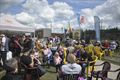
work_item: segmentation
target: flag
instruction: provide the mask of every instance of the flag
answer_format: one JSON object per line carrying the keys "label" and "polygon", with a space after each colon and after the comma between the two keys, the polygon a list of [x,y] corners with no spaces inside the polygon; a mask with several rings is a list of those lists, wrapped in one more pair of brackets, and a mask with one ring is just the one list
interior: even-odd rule
{"label": "flag", "polygon": [[98,16],[94,16],[94,24],[96,35],[96,40],[99,41],[100,41],[100,18]]}
{"label": "flag", "polygon": [[80,25],[80,14],[77,14],[77,19],[79,27]]}
{"label": "flag", "polygon": [[71,25],[69,21],[68,23],[68,27],[67,32],[70,33],[74,30],[73,29],[72,30]]}
{"label": "flag", "polygon": [[80,18],[80,24],[83,24],[85,20],[85,18],[86,17],[82,16]]}

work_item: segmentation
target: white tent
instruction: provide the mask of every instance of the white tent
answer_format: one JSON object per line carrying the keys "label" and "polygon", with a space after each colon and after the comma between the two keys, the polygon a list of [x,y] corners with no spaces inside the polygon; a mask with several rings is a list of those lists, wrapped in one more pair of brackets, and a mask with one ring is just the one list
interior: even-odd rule
{"label": "white tent", "polygon": [[4,30],[15,31],[30,32],[34,32],[36,30],[34,28],[27,26],[24,25],[15,20],[14,17],[13,17],[10,15],[1,15],[0,18],[0,30]]}

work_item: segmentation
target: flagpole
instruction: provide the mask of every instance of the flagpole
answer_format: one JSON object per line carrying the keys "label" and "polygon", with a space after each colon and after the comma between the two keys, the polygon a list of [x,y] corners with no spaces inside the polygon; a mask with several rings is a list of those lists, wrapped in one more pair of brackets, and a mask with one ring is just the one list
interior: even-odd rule
{"label": "flagpole", "polygon": [[81,31],[80,20],[80,13],[77,13],[77,18],[80,31],[80,35],[79,36],[81,40]]}
{"label": "flagpole", "polygon": [[72,38],[73,38],[72,30],[71,26],[71,22],[70,19],[68,23],[69,27],[68,25],[69,33],[69,37]]}

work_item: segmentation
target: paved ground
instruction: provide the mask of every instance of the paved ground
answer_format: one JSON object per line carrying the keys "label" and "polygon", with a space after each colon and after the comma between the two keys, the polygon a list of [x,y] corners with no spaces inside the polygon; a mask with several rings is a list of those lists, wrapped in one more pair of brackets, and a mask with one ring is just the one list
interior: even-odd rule
{"label": "paved ground", "polygon": [[[114,72],[109,72],[108,77],[114,79],[116,78],[118,73],[117,72],[115,73],[116,72],[112,73]],[[120,68],[120,66],[116,65],[115,65],[111,63],[111,70],[114,70]],[[94,69],[99,70],[103,69],[102,68],[102,66],[98,66]],[[104,61],[99,61],[99,60],[95,63],[98,64],[99,64],[103,62]]]}

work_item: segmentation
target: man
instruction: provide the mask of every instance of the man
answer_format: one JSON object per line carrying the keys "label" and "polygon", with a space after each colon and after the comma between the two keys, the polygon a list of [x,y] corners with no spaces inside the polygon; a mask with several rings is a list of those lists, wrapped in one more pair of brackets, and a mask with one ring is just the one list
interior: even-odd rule
{"label": "man", "polygon": [[3,64],[2,63],[3,67],[4,67],[4,66],[6,59],[7,52],[9,51],[9,38],[8,38],[3,34],[0,35],[1,39],[1,42],[0,51]]}
{"label": "man", "polygon": [[26,39],[24,41],[23,47],[24,47],[23,51],[26,52],[26,51],[30,51],[33,47],[33,42],[30,35],[26,35]]}

